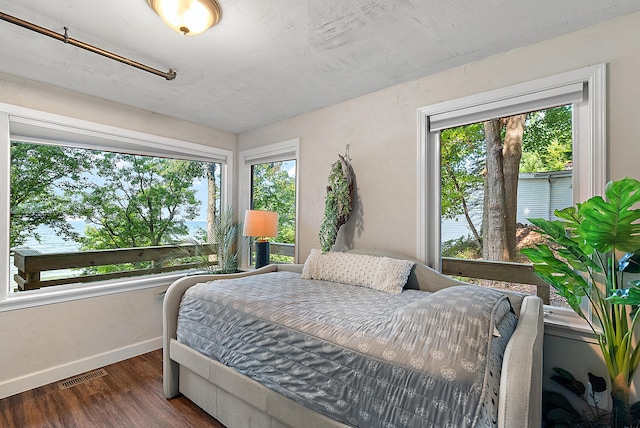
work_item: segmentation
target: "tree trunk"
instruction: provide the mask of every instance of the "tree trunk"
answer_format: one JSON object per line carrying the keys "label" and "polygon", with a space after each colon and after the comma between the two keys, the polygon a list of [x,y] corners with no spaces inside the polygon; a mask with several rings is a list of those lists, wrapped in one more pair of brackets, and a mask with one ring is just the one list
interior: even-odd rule
{"label": "tree trunk", "polygon": [[486,222],[483,226],[483,260],[509,261],[509,255],[506,238],[505,195],[502,148],[500,119],[492,119],[484,123],[486,144],[486,189],[484,197],[485,203],[484,207]]}
{"label": "tree trunk", "polygon": [[[215,234],[214,231],[214,224],[218,215],[216,208],[216,188],[215,177],[216,163],[210,163],[206,168],[206,174],[208,187],[207,188],[207,239],[208,243],[213,243]],[[219,264],[221,261],[219,255],[210,254],[209,259],[210,262],[214,262],[217,257]],[[218,247],[220,246],[218,242]]]}
{"label": "tree trunk", "polygon": [[502,149],[503,163],[504,187],[504,205],[506,245],[509,261],[515,261],[517,256],[517,238],[516,234],[517,200],[519,172],[520,163],[522,155],[522,143],[526,114],[520,114],[503,119],[506,125],[504,140]]}
{"label": "tree trunk", "polygon": [[612,387],[611,395],[612,399],[612,421],[611,426],[617,428],[631,427],[631,421],[629,401],[630,389],[625,374],[618,374],[615,379],[611,379]]}
{"label": "tree trunk", "polygon": [[215,175],[216,163],[210,163],[207,168],[207,174],[206,172],[208,186],[207,195],[208,196],[207,203],[207,235],[210,243],[214,234],[214,223],[217,217],[216,202],[216,190]]}

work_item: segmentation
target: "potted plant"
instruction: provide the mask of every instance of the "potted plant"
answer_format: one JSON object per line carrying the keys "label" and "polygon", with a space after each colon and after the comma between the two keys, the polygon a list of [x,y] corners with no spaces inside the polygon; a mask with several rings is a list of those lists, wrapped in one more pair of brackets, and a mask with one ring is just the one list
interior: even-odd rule
{"label": "potted plant", "polygon": [[[633,334],[640,312],[634,307],[640,303],[640,281],[625,282],[624,274],[633,271],[637,272],[640,249],[640,209],[633,209],[640,201],[640,181],[628,178],[606,184],[605,199],[596,195],[585,202],[554,212],[561,220],[551,221],[540,219],[529,219],[552,245],[553,251],[547,244],[540,244],[533,248],[523,249],[522,253],[530,259],[537,274],[557,290],[558,294],[565,298],[573,310],[586,321],[597,339],[605,361],[611,382],[612,409],[611,426],[620,427],[631,426],[629,398],[630,386],[640,360],[640,349],[633,339]],[[593,316],[587,316],[581,304],[586,297]]]}
{"label": "potted plant", "polygon": [[[222,274],[237,273],[239,269],[247,240],[246,237],[241,236],[242,228],[242,223],[235,221],[233,208],[229,207],[224,210],[214,219],[209,236],[201,229],[202,237],[190,237],[179,241],[191,249],[178,248],[171,258],[192,256],[195,260],[200,272]],[[216,255],[217,263],[213,264],[212,255]]]}
{"label": "potted plant", "polygon": [[218,267],[217,273],[233,273],[237,272],[242,260],[244,250],[247,239],[242,236],[242,224],[235,220],[233,208],[229,207],[221,212],[219,216],[214,221],[212,230],[213,236],[209,238],[209,242],[213,241],[217,247]]}

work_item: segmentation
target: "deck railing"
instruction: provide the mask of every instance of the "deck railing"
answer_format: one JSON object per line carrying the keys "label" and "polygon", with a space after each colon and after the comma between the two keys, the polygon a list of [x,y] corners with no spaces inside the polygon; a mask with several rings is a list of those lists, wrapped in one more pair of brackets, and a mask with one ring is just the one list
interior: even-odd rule
{"label": "deck railing", "polygon": [[532,265],[519,263],[464,259],[448,258],[442,258],[442,271],[446,275],[506,282],[536,286],[536,295],[542,299],[545,305],[550,303],[550,285],[535,274]]}
{"label": "deck railing", "polygon": [[[14,264],[19,272],[13,276],[19,291],[33,290],[44,287],[76,283],[82,283],[121,278],[204,268],[205,262],[210,266],[217,266],[217,260],[208,260],[208,255],[215,254],[215,246],[209,245],[204,246],[194,245],[172,245],[166,246],[146,247],[46,254],[34,250],[16,249],[14,253]],[[49,279],[42,279],[42,272],[65,269],[78,269],[121,264],[141,263],[142,262],[151,262],[151,267],[145,268],[126,270],[101,274],[95,274]],[[271,254],[293,257],[295,253],[295,244],[271,243]],[[203,259],[197,262],[175,263],[175,260],[196,256]],[[167,262],[174,260],[171,264]]]}
{"label": "deck railing", "polygon": [[[126,277],[130,277],[192,269],[202,267],[203,263],[181,263],[170,265],[166,264],[167,260],[199,255],[213,254],[213,249],[207,246],[201,247],[194,245],[175,245],[167,246],[147,247],[76,252],[43,254],[33,250],[14,250],[14,264],[19,272],[13,277],[20,291],[36,289],[51,286],[83,282],[92,282]],[[146,268],[127,270],[100,274],[96,274],[50,279],[41,279],[41,272],[64,269],[87,268],[110,265],[136,263],[151,262],[151,266]],[[211,261],[212,266],[218,261]]]}
{"label": "deck railing", "polygon": [[271,242],[270,247],[270,255],[277,255],[289,257],[295,257],[295,244],[279,243]]}
{"label": "deck railing", "polygon": [[[44,287],[74,283],[99,281],[104,280],[202,268],[203,262],[180,263],[168,265],[167,260],[212,254],[216,253],[213,246],[180,245],[166,246],[45,254],[30,250],[14,250],[14,265],[18,268],[18,272],[14,277],[20,291],[37,289]],[[534,274],[532,266],[519,263],[497,262],[477,260],[442,258],[442,270],[446,275],[532,285],[537,287],[537,294],[548,305],[550,297],[550,285]],[[41,279],[41,273],[54,270],[82,268],[140,262],[150,262],[152,267],[107,273],[50,279]],[[295,244],[274,243],[271,246],[271,254],[291,257],[295,257]],[[216,259],[208,262],[212,267],[217,264]]]}

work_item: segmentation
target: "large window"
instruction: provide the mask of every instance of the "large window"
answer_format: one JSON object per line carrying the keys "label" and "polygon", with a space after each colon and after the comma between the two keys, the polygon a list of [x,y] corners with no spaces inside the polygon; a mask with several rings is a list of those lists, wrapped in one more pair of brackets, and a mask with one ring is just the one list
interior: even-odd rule
{"label": "large window", "polygon": [[[158,276],[190,267],[188,257],[179,258],[183,250],[170,248],[190,240],[206,240],[207,226],[228,203],[230,151],[105,126],[10,106],[2,105],[10,113],[0,116],[1,127],[7,130],[7,139],[0,141],[1,150],[7,161],[0,170],[3,184],[0,195],[8,208],[0,214],[7,229],[0,228],[3,260],[0,301],[11,297],[16,290],[34,290],[38,293],[61,289],[53,285],[66,285],[65,290],[129,287],[158,285]],[[30,292],[15,294],[22,299],[36,296]]]}
{"label": "large window", "polygon": [[[106,278],[134,276],[192,267],[191,258],[182,246],[171,253],[169,246],[189,242],[208,242],[207,224],[216,220],[220,211],[220,164],[91,150],[11,141],[10,194],[10,235],[11,291],[26,290],[81,281],[95,281]],[[136,249],[162,246],[157,256],[141,257],[132,251],[109,251],[117,249]],[[91,252],[93,258],[85,258],[87,265],[68,269],[69,264],[81,265],[79,253]],[[46,269],[37,266],[35,271],[22,261],[33,261],[32,265],[47,263]],[[49,254],[57,254],[55,261]]]}
{"label": "large window", "polygon": [[[419,170],[420,194],[418,233],[418,257],[437,269],[443,270],[443,247],[448,256],[464,254],[463,247],[467,250],[466,257],[499,260],[511,260],[509,238],[516,239],[516,231],[506,232],[498,226],[505,216],[513,218],[510,224],[526,226],[526,218],[550,216],[550,205],[559,204],[564,206],[602,193],[606,179],[605,122],[605,65],[583,69],[524,84],[422,108],[419,112]],[[502,150],[513,142],[513,134],[517,137],[517,149],[528,147],[511,167],[502,163],[514,161],[504,158]],[[451,222],[452,218],[470,226],[457,237]],[[546,199],[538,188],[545,182],[548,192],[553,183],[556,187]],[[519,192],[513,193],[504,186],[506,174]],[[555,127],[547,126],[540,132],[540,122],[554,118]],[[473,245],[455,245],[465,240],[475,245],[476,253],[470,257],[468,251]],[[500,153],[499,169],[490,158]],[[498,271],[495,264],[481,269]],[[571,135],[570,150],[566,143],[568,131]],[[450,197],[458,191],[458,199],[454,202]],[[564,130],[569,117],[570,131]],[[561,134],[562,138],[555,141],[549,140]],[[537,215],[542,208],[547,214]],[[490,192],[498,192],[498,198]],[[552,160],[557,166],[550,167]]]}
{"label": "large window", "polygon": [[[297,177],[299,140],[295,139],[240,152],[240,158],[242,165],[240,184],[241,212],[247,209],[265,210],[279,212],[278,237],[271,239],[271,262],[282,262],[289,263],[296,262],[297,258],[296,240],[297,236]],[[247,251],[246,261],[249,265],[254,256],[251,245]]]}
{"label": "large window", "polygon": [[[521,250],[543,242],[542,237],[534,231],[529,219],[536,218],[555,220],[554,211],[573,205],[572,172],[572,105],[566,105],[553,108],[504,117],[442,130],[440,134],[441,172],[441,239],[442,257],[460,259],[529,263]],[[473,279],[466,279],[483,285],[536,294],[535,285]],[[550,289],[549,304],[567,307],[566,301]]]}

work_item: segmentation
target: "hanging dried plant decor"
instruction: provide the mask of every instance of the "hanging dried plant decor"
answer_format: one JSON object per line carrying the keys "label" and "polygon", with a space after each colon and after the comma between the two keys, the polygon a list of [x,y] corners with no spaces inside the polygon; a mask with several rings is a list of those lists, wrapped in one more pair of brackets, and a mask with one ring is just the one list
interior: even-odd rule
{"label": "hanging dried plant decor", "polygon": [[340,227],[347,222],[352,211],[352,207],[354,175],[350,162],[343,155],[338,155],[340,159],[332,165],[328,179],[329,183],[325,200],[325,208],[324,217],[320,228],[319,239],[321,246],[323,252],[330,251],[336,240]]}

